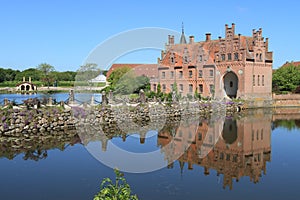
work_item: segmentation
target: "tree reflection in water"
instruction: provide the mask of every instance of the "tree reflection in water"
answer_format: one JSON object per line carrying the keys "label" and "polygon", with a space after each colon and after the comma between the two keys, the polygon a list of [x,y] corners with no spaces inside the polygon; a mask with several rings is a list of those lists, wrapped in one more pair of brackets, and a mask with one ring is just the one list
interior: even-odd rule
{"label": "tree reflection in water", "polygon": [[[176,120],[168,119],[161,130],[157,133],[157,146],[161,149],[164,159],[169,162],[166,167],[172,169],[174,166],[174,162],[178,162],[182,172],[185,164],[190,171],[196,166],[200,166],[204,168],[204,174],[209,175],[212,170],[216,171],[217,176],[223,175],[223,187],[232,189],[234,179],[237,183],[244,176],[249,177],[251,182],[258,183],[262,174],[266,174],[266,163],[271,161],[271,130],[282,125],[285,121],[285,117],[269,110],[256,110],[249,114],[226,117],[221,124],[217,121],[212,122],[209,118],[205,119],[203,118],[197,119],[197,124],[193,123],[192,116],[184,120]],[[85,138],[79,138],[77,131],[69,130],[67,134],[50,134],[44,137],[20,138],[0,137],[0,158],[4,157],[12,159],[19,154],[24,154],[23,160],[33,160],[37,161],[47,158],[48,154],[48,150],[53,149],[65,150],[69,145],[81,144],[85,145],[93,141],[102,141],[102,151],[109,151],[106,149],[107,141],[115,137],[121,137],[125,143],[129,135],[119,129],[106,127],[102,129],[104,134],[92,135],[91,136],[85,135]],[[147,145],[144,129],[140,134],[142,145]],[[295,119],[288,118],[296,123],[292,128],[296,128],[299,122],[300,116],[295,116]],[[196,133],[190,133],[195,127]],[[139,133],[139,130],[135,130],[134,133]]]}

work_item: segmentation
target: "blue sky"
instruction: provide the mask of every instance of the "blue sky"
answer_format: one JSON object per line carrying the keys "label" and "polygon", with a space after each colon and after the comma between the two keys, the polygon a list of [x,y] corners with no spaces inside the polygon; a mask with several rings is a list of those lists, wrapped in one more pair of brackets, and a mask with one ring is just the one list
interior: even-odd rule
{"label": "blue sky", "polygon": [[[93,49],[108,38],[121,32],[137,28],[150,27],[158,27],[181,31],[181,23],[184,22],[186,35],[194,35],[196,41],[203,40],[206,32],[212,33],[212,39],[216,39],[220,35],[224,38],[224,24],[236,23],[236,32],[245,35],[251,35],[253,29],[263,28],[263,37],[269,37],[269,50],[274,52],[274,69],[287,61],[300,60],[300,50],[299,27],[300,14],[299,9],[300,5],[299,1],[244,1],[223,1],[219,0],[209,1],[144,1],[96,1],[64,1],[54,0],[50,1],[16,0],[0,0],[0,7],[0,67],[23,70],[30,67],[35,67],[39,64],[45,62],[54,66],[57,71],[76,70],[82,64]],[[156,63],[157,58],[160,54],[159,51],[149,50],[129,54],[120,58],[115,62],[140,63]],[[106,51],[113,51],[112,48]]]}

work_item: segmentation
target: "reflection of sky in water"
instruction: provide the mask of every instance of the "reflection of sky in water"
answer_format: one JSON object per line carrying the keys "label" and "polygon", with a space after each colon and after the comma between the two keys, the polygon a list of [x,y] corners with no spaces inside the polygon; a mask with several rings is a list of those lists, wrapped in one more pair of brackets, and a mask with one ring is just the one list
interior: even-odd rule
{"label": "reflection of sky in water", "polygon": [[[218,177],[215,170],[210,170],[210,175],[204,176],[204,167],[197,165],[193,165],[193,170],[188,170],[188,163],[185,163],[181,171],[179,161],[175,161],[173,169],[164,168],[150,173],[138,174],[125,173],[125,177],[132,188],[133,192],[138,194],[141,199],[248,199],[298,199],[300,192],[298,188],[300,184],[300,176],[299,172],[300,164],[299,148],[300,134],[299,128],[290,130],[278,126],[271,134],[271,162],[267,162],[267,166],[266,175],[262,175],[259,182],[255,184],[251,182],[249,177],[245,176],[240,179],[238,183],[233,179],[233,189],[222,189],[224,177],[221,173]],[[47,158],[37,162],[31,160],[23,161],[23,154],[16,156],[12,161],[5,158],[0,158],[0,164],[1,168],[0,175],[1,179],[0,184],[0,199],[54,199],[92,199],[95,193],[99,190],[99,186],[102,178],[107,177],[114,179],[114,175],[112,170],[94,159],[82,145],[78,144],[73,146],[69,146],[63,151],[57,149],[49,150]],[[157,136],[154,131],[146,135],[146,139],[144,144],[140,144],[140,140],[138,135],[130,136],[126,138],[126,142],[123,142],[121,137],[112,139],[113,143],[124,149],[135,152],[145,152],[157,150]],[[101,146],[100,142],[92,142],[93,145],[101,151]],[[265,126],[271,126],[271,124],[265,124]],[[245,132],[244,135],[252,133]],[[110,148],[108,143],[107,151]]]}
{"label": "reflection of sky in water", "polygon": [[[0,94],[0,104],[3,104],[4,97],[11,101],[15,101],[18,105],[19,104],[23,103],[23,100],[26,100],[30,98],[37,98],[39,99],[52,97],[53,101],[55,98],[56,102],[65,101],[69,98],[69,93],[60,93],[48,94],[39,93],[35,94]],[[85,101],[89,103],[91,100],[91,93],[75,93],[75,99],[79,100],[80,101]],[[101,94],[94,94],[95,100],[96,101],[101,102]]]}
{"label": "reflection of sky in water", "polygon": [[116,145],[120,148],[127,151],[139,153],[145,153],[155,151],[159,149],[159,148],[157,145],[157,132],[155,131],[148,131],[146,135],[145,143],[143,144],[140,143],[140,136],[141,135],[137,134],[128,135],[125,142],[123,140],[121,137],[113,138],[111,141],[112,143]]}

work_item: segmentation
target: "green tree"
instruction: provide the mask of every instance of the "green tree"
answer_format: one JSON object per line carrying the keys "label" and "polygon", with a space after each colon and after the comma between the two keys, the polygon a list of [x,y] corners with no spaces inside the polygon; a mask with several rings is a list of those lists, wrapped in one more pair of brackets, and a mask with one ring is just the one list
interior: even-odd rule
{"label": "green tree", "polygon": [[150,85],[149,78],[145,76],[136,76],[134,72],[133,71],[129,71],[120,78],[118,82],[113,84],[113,88],[114,86],[115,93],[124,95],[125,94],[129,95],[127,94],[139,93],[139,92],[142,88],[145,92],[146,91],[150,90]]}
{"label": "green tree", "polygon": [[31,77],[32,81],[41,81],[43,76],[43,72],[35,68],[30,68],[23,70],[23,71],[16,74],[15,80],[18,81],[22,81],[23,77],[24,77],[28,80],[29,77]]}
{"label": "green tree", "polygon": [[85,65],[79,66],[81,67],[77,70],[77,74],[75,78],[76,81],[82,81],[87,82],[92,79],[96,77],[100,74],[101,70],[99,69],[97,64],[93,63],[86,63]]}
{"label": "green tree", "polygon": [[289,66],[285,66],[278,69],[273,73],[273,77],[272,81],[273,91],[277,93],[288,92],[293,92],[300,84],[300,66],[295,66],[291,64]]}
{"label": "green tree", "polygon": [[158,83],[157,88],[157,93],[159,96],[162,92],[161,91],[161,85],[162,84]]}
{"label": "green tree", "polygon": [[177,95],[178,94],[178,90],[177,83],[175,81],[172,86],[172,92],[173,90],[176,94]]}
{"label": "green tree", "polygon": [[75,81],[75,78],[77,73],[75,72],[70,71],[66,71],[64,72],[53,72],[53,75],[57,81]]}
{"label": "green tree", "polygon": [[42,81],[47,84],[47,85],[49,89],[50,84],[54,81],[54,78],[52,72],[56,71],[55,70],[55,68],[51,65],[46,63],[42,63],[38,65],[37,69],[42,72],[43,76],[42,77]]}
{"label": "green tree", "polygon": [[118,68],[113,71],[108,78],[108,80],[106,81],[110,82],[111,86],[113,87],[117,86],[116,85],[123,76],[131,70],[131,68],[129,67],[123,66],[125,67]]}
{"label": "green tree", "polygon": [[103,180],[100,186],[100,191],[96,196],[95,194],[94,200],[138,200],[138,197],[135,195],[130,194],[132,193],[129,185],[124,177],[124,174],[123,174],[116,169],[114,169],[115,175],[116,173],[116,179],[114,184],[111,179],[107,178],[103,179]]}
{"label": "green tree", "polygon": [[14,81],[17,74],[18,73],[20,72],[18,70],[8,69],[0,68],[0,83],[6,81]]}

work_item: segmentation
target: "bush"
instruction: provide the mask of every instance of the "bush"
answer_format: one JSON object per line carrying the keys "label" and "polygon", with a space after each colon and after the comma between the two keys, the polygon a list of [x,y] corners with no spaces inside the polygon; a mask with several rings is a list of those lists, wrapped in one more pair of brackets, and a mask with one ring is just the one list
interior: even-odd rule
{"label": "bush", "polygon": [[124,177],[124,173],[123,175],[119,170],[115,169],[114,170],[116,176],[116,180],[114,184],[111,179],[107,178],[103,179],[101,184],[100,187],[100,191],[96,196],[95,194],[94,200],[136,200],[138,199],[136,195],[132,195],[131,192],[130,186],[127,183]]}

